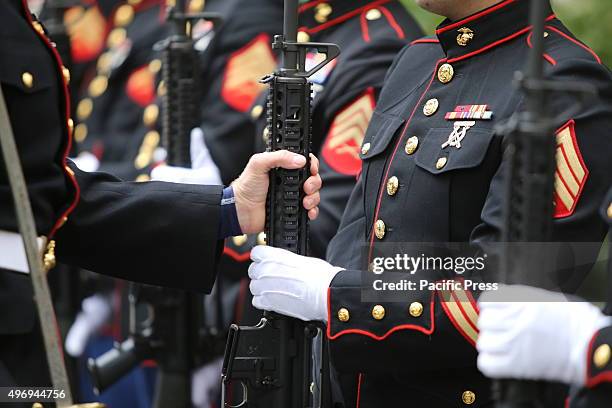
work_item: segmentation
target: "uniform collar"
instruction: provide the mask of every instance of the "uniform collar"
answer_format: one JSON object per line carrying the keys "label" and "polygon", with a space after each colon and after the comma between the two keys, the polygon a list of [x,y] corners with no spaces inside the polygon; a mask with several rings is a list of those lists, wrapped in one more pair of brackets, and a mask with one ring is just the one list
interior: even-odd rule
{"label": "uniform collar", "polygon": [[[454,61],[464,59],[501,44],[526,32],[531,29],[529,18],[529,0],[506,0],[463,19],[454,22],[447,19],[438,26],[436,33],[442,47],[446,54],[449,61]],[[542,0],[547,2],[548,11],[547,15],[554,17],[548,0]]]}
{"label": "uniform collar", "polygon": [[319,33],[337,25],[349,19],[360,15],[369,10],[383,5],[393,0],[315,0],[302,3],[299,8],[299,17],[300,31],[307,33],[311,37]]}

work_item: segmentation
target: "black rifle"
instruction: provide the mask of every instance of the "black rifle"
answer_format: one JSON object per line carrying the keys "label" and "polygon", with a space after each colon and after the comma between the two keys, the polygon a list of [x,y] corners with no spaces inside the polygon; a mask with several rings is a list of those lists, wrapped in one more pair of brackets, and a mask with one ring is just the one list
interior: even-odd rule
{"label": "black rifle", "polygon": [[[516,79],[519,87],[525,94],[525,110],[517,114],[498,131],[508,136],[509,144],[505,153],[510,162],[509,175],[506,181],[503,232],[503,242],[508,243],[502,255],[502,267],[501,282],[509,284],[529,284],[536,287],[542,270],[551,271],[546,265],[547,259],[542,252],[542,245],[517,245],[512,243],[523,242],[541,243],[550,241],[552,227],[556,140],[553,134],[557,124],[565,117],[571,116],[573,111],[579,108],[579,104],[555,118],[546,109],[549,93],[554,92],[574,93],[583,98],[596,94],[596,89],[583,83],[557,83],[544,79],[544,29],[548,0],[531,0],[532,46],[525,73],[517,72]],[[546,408],[545,397],[551,394],[550,384],[542,381],[522,381],[509,379],[494,382],[494,394],[498,408]]]}
{"label": "black rifle", "polygon": [[[111,385],[145,359],[154,359],[159,367],[154,407],[159,408],[171,407],[184,408],[191,407],[191,374],[193,369],[205,363],[207,358],[222,352],[223,337],[218,327],[206,328],[204,320],[204,296],[183,291],[144,285],[132,285],[130,289],[130,338],[94,361],[90,359],[89,366],[96,389],[100,391]],[[155,47],[163,53],[163,79],[167,87],[162,106],[163,121],[162,125],[163,143],[167,151],[167,163],[174,166],[190,167],[189,143],[191,129],[197,125],[197,108],[195,94],[197,77],[199,73],[196,53],[191,32],[191,26],[201,19],[220,21],[219,15],[215,13],[185,14],[185,0],[178,0],[174,8],[168,10],[168,19],[174,27],[170,37]]]}
{"label": "black rifle", "polygon": [[[241,384],[242,402],[236,406],[275,408],[303,408],[320,406],[320,399],[314,391],[316,387],[315,380],[320,374],[320,369],[313,359],[313,340],[321,330],[314,322],[305,322],[271,313],[266,313],[256,326],[250,327],[231,325],[222,368],[222,407],[231,406],[226,400],[228,385],[234,383]],[[339,55],[341,49],[335,44],[297,42],[298,0],[284,0],[284,35],[275,35],[272,47],[282,53],[283,67],[261,80],[270,86],[267,105],[267,131],[269,135],[268,150],[273,151],[283,149],[309,157],[311,138],[311,84],[307,81],[309,77]],[[301,255],[307,255],[308,241],[308,216],[301,203],[304,196],[302,187],[309,174],[309,159],[303,169],[294,170],[276,169],[271,171],[267,205],[266,238],[268,245],[282,248]],[[306,56],[309,49],[325,55],[325,59],[310,70],[306,70]]]}

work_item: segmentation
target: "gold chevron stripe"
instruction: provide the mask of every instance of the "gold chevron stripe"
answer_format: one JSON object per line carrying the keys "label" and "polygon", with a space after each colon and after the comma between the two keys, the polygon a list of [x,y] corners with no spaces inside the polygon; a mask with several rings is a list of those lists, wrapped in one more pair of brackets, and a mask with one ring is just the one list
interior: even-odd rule
{"label": "gold chevron stripe", "polygon": [[579,154],[574,144],[573,139],[571,133],[571,128],[568,126],[557,134],[557,143],[558,149],[562,146],[565,153],[567,163],[573,172],[576,176],[578,182],[581,183],[583,180],[586,174],[582,164],[579,158]]}

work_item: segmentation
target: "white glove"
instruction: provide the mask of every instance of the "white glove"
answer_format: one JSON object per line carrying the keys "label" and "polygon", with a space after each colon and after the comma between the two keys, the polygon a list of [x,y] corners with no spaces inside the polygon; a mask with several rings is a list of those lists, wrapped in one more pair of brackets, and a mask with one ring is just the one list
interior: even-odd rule
{"label": "white glove", "polygon": [[192,402],[195,408],[209,408],[216,405],[217,401],[216,398],[220,395],[221,385],[221,373],[223,361],[223,358],[219,358],[197,369],[192,375]]}
{"label": "white glove", "polygon": [[484,293],[479,300],[480,314],[478,322],[480,333],[477,343],[478,355],[478,367],[487,377],[555,381],[581,386],[585,383],[588,345],[593,335],[600,329],[610,324],[610,318],[603,315],[598,308],[587,302],[570,302],[563,294],[526,286],[517,285],[513,286],[500,286],[500,290]]}
{"label": "white glove", "polygon": [[84,350],[91,335],[97,332],[108,320],[111,316],[112,312],[111,302],[108,296],[101,294],[97,294],[83,300],[82,305],[82,309],[78,314],[67,335],[65,342],[65,348],[67,353],[73,357],[80,357]]}
{"label": "white glove", "polygon": [[214,162],[206,145],[204,139],[204,134],[200,128],[194,128],[191,133],[190,144],[190,149],[192,168],[173,167],[164,165],[155,167],[151,173],[151,180],[190,184],[213,185],[222,185],[220,171]]}
{"label": "white glove", "polygon": [[306,321],[327,321],[327,291],[332,280],[343,268],[335,267],[323,260],[317,258],[301,256],[282,249],[265,246],[256,246],[251,252],[251,258],[254,262],[249,266],[249,276],[252,280],[250,284],[250,289],[254,297],[252,303],[255,308],[272,311]]}
{"label": "white glove", "polygon": [[81,153],[76,157],[71,159],[80,170],[87,172],[93,172],[97,171],[100,165],[100,162],[97,157],[93,154],[85,151]]}

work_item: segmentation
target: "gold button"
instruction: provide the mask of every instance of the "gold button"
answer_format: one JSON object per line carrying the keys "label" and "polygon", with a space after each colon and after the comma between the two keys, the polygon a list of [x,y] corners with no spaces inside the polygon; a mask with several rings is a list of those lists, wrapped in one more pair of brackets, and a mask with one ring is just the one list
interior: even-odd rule
{"label": "gold button", "polygon": [[201,12],[204,8],[205,4],[205,0],[191,0],[189,3],[188,10],[189,12],[194,13]]}
{"label": "gold button", "polygon": [[126,30],[122,28],[115,28],[109,33],[107,41],[107,46],[111,48],[113,48],[117,47],[123,43],[126,40],[127,36]]}
{"label": "gold button", "polygon": [[68,130],[71,135],[74,129],[74,122],[72,118],[69,118],[67,122]]}
{"label": "gold button", "polygon": [[299,31],[297,35],[297,41],[301,43],[310,41],[310,37],[309,34],[303,31]]}
{"label": "gold button", "polygon": [[93,103],[92,99],[88,98],[84,98],[78,103],[76,111],[77,114],[77,118],[82,121],[86,119],[90,116],[93,109]]}
{"label": "gold button", "polygon": [[88,89],[89,93],[92,97],[98,97],[103,94],[106,90],[108,85],[108,80],[106,76],[99,75],[92,80],[90,84]]}
{"label": "gold button", "polygon": [[410,304],[409,309],[409,314],[413,317],[419,317],[422,315],[423,311],[423,305],[419,302],[414,302]]}
{"label": "gold button", "polygon": [[252,108],[251,113],[251,118],[255,120],[259,118],[263,112],[263,106],[259,105],[256,105]]}
{"label": "gold button", "polygon": [[457,44],[464,47],[474,38],[474,32],[470,29],[466,27],[463,27],[458,30],[459,34],[457,37]]}
{"label": "gold button", "polygon": [[593,355],[593,360],[596,367],[600,369],[604,368],[610,361],[612,349],[608,344],[602,344],[596,349]]}
{"label": "gold button", "polygon": [[43,267],[45,272],[48,272],[56,266],[56,259],[55,252],[56,244],[55,240],[50,240],[47,245],[45,253],[43,257]]}
{"label": "gold button", "polygon": [[257,244],[260,245],[266,245],[266,235],[264,232],[260,232],[257,237]]}
{"label": "gold button", "polygon": [[244,245],[247,242],[248,238],[246,234],[242,234],[244,235],[236,236],[232,237],[232,241],[234,245],[239,247]]}
{"label": "gold button", "polygon": [[315,7],[315,11],[314,18],[318,23],[323,23],[327,21],[329,16],[331,15],[333,10],[331,6],[329,4],[325,3],[320,3]]}
{"label": "gold button", "polygon": [[134,10],[132,6],[127,4],[124,4],[118,8],[115,14],[114,18],[114,22],[116,26],[124,26],[132,22],[134,15]]}
{"label": "gold button", "polygon": [[74,171],[69,167],[67,166],[68,165],[64,166],[65,171],[72,177],[76,176],[75,175]]}
{"label": "gold button", "polygon": [[367,11],[365,16],[367,20],[372,21],[380,19],[382,16],[381,12],[376,8],[374,8]]}
{"label": "gold button", "polygon": [[340,308],[337,314],[339,321],[344,322],[345,322],[349,321],[350,317],[350,313],[349,313],[348,309],[344,308]]}
{"label": "gold button", "polygon": [[372,310],[372,317],[376,320],[381,320],[384,318],[385,314],[385,310],[383,306],[381,305],[375,305]]}
{"label": "gold button", "polygon": [[396,193],[399,187],[399,181],[397,177],[393,176],[388,179],[388,180],[386,188],[389,196],[394,196]]}
{"label": "gold button", "polygon": [[161,97],[165,96],[167,92],[167,89],[164,81],[162,79],[159,84],[157,90],[157,95]]}
{"label": "gold button", "polygon": [[80,123],[75,127],[73,135],[74,140],[78,143],[82,143],[86,138],[88,133],[88,129],[86,124],[82,123]]}
{"label": "gold button", "polygon": [[37,32],[41,35],[45,36],[46,35],[43,27],[41,23],[37,21],[32,21],[32,25]]}
{"label": "gold button", "polygon": [[439,157],[436,163],[436,169],[440,170],[440,169],[444,168],[447,163],[447,158],[445,157]]}
{"label": "gold button", "polygon": [[612,219],[612,202],[608,207],[607,212],[607,216]]}
{"label": "gold button", "polygon": [[152,130],[154,131],[151,131],[147,132],[143,140],[143,146],[150,149],[155,149],[159,144],[160,140],[160,136],[159,132]]}
{"label": "gold button", "polygon": [[447,63],[441,65],[438,71],[438,78],[440,82],[444,84],[448,83],[453,79],[454,75],[454,70],[453,66]]}
{"label": "gold button", "polygon": [[413,136],[408,139],[406,143],[405,150],[406,154],[411,155],[417,150],[419,144],[419,140],[417,136]]}
{"label": "gold button", "polygon": [[150,176],[146,174],[141,174],[137,176],[135,180],[137,182],[146,182],[151,180]]}
{"label": "gold button", "polygon": [[160,71],[162,67],[162,63],[160,59],[155,59],[151,61],[148,66],[149,71],[155,74],[159,72]]}
{"label": "gold button", "polygon": [[70,82],[71,77],[70,72],[68,68],[64,66],[62,66],[62,73],[66,84],[69,84]]}
{"label": "gold button", "polygon": [[137,169],[142,169],[146,167],[151,163],[152,157],[152,152],[148,150],[144,150],[139,153],[135,159],[134,163],[134,167]]}
{"label": "gold button", "polygon": [[386,228],[385,224],[383,220],[380,219],[376,221],[375,226],[375,234],[378,239],[383,239],[386,233]]}
{"label": "gold button", "polygon": [[147,106],[144,110],[143,115],[143,122],[146,126],[150,127],[155,125],[157,121],[159,114],[159,108],[156,104],[152,104]]}
{"label": "gold button", "polygon": [[100,73],[107,73],[110,69],[110,67],[112,63],[112,54],[107,52],[102,54],[101,54],[97,61],[97,68]]}
{"label": "gold button", "polygon": [[362,155],[366,155],[369,151],[371,147],[371,145],[370,143],[366,143],[362,146],[361,151]]}
{"label": "gold button", "polygon": [[425,104],[423,109],[423,113],[427,116],[431,116],[436,113],[439,107],[439,103],[438,99],[434,98],[428,100]]}
{"label": "gold button", "polygon": [[270,135],[270,131],[268,127],[265,127],[263,131],[262,138],[265,144],[268,144],[269,142]]}
{"label": "gold button", "polygon": [[462,393],[462,400],[464,404],[469,405],[473,404],[475,402],[476,398],[476,397],[475,393],[469,390],[467,390]]}
{"label": "gold button", "polygon": [[21,77],[22,81],[26,88],[32,88],[34,83],[34,79],[33,75],[29,72],[23,72]]}
{"label": "gold button", "polygon": [[545,39],[546,38],[549,36],[549,33],[545,31],[543,35]]}

